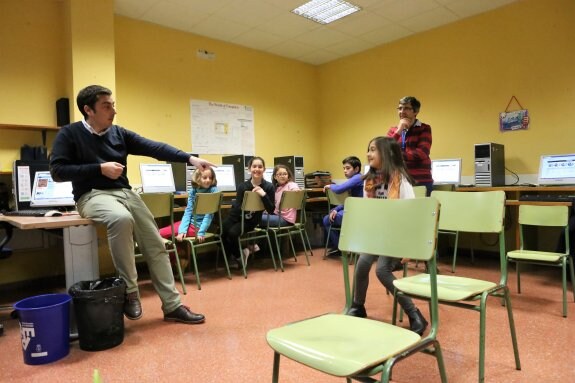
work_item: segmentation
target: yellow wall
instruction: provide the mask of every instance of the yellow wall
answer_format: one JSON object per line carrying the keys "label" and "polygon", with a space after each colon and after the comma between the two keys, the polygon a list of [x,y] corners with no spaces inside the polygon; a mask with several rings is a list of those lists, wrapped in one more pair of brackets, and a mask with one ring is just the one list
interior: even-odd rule
{"label": "yellow wall", "polygon": [[[397,122],[395,107],[402,96],[413,95],[422,101],[419,118],[432,126],[433,137],[432,158],[463,157],[463,175],[473,176],[473,148],[476,143],[493,142],[504,144],[506,167],[520,174],[537,173],[539,156],[545,153],[574,153],[575,130],[570,122],[570,109],[575,99],[575,75],[571,64],[575,61],[575,49],[571,48],[575,34],[575,2],[571,0],[526,0],[465,20],[391,43],[361,54],[324,65],[320,69],[320,136],[331,150],[322,152],[322,162],[333,172],[341,173],[340,159],[354,153],[364,161],[368,141],[376,135],[385,135],[389,127]],[[498,114],[504,110],[513,94],[529,110],[531,121],[530,130],[500,133],[498,126]],[[514,102],[510,109],[520,109]]]}
{"label": "yellow wall", "polygon": [[[116,17],[115,29],[117,94],[116,99],[120,124],[150,138],[170,143],[191,152],[190,99],[208,100],[236,104],[251,105],[254,109],[256,154],[264,158],[268,166],[273,166],[273,156],[304,155],[307,169],[319,168],[317,106],[317,69],[313,66],[248,49],[122,17]],[[131,181],[139,179],[136,163],[150,159],[132,157],[129,165]],[[216,53],[216,59],[212,61],[197,58],[196,53],[200,49]],[[202,156],[221,164],[221,155]]]}
{"label": "yellow wall", "polygon": [[[2,0],[0,4],[0,123],[15,124],[56,126],[55,101],[65,95],[64,79],[65,73],[62,69],[65,63],[65,56],[62,43],[63,37],[63,4],[58,2],[37,0],[14,1]],[[0,131],[0,170],[10,170],[14,160],[18,159],[20,146],[24,144],[41,145],[41,133],[30,133],[15,131]],[[48,134],[50,140],[54,134]]]}

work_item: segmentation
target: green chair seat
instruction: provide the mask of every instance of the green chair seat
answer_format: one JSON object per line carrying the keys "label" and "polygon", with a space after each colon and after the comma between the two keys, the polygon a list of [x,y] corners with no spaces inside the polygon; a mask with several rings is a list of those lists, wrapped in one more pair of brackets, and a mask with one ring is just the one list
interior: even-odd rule
{"label": "green chair seat", "polygon": [[[484,291],[489,290],[497,286],[497,284],[489,281],[463,277],[444,275],[437,275],[438,295],[439,300],[453,302],[466,300],[476,296]],[[428,298],[430,297],[430,279],[428,274],[420,274],[412,276],[394,280],[394,286],[398,289],[408,294]]]}
{"label": "green chair seat", "polygon": [[291,359],[310,367],[331,375],[343,377],[355,375],[407,350],[420,341],[421,337],[412,331],[383,322],[339,314],[327,314],[317,317],[289,324],[277,329],[270,330],[267,335],[267,342],[277,352]]}
{"label": "green chair seat", "polygon": [[516,260],[529,260],[537,262],[560,263],[565,254],[559,254],[561,253],[539,251],[529,250],[516,250],[508,252],[508,258]]}

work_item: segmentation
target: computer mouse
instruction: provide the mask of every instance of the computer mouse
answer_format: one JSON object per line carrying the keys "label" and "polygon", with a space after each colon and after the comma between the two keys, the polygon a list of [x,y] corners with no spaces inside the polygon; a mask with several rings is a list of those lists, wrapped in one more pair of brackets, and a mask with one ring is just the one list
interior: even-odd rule
{"label": "computer mouse", "polygon": [[62,213],[60,211],[54,210],[50,210],[43,215],[46,217],[57,217],[62,216]]}

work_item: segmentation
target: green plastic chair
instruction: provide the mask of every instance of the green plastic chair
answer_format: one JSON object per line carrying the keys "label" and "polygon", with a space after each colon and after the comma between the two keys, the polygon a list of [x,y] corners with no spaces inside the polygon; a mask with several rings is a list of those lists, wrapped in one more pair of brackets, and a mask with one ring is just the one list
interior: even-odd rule
{"label": "green plastic chair", "polygon": [[[573,264],[570,254],[568,222],[569,216],[569,210],[567,206],[542,206],[520,205],[519,210],[520,238],[520,249],[508,252],[507,255],[508,262],[516,262],[517,284],[518,293],[521,293],[520,274],[520,264],[533,264],[547,266],[562,267],[562,289],[563,293],[562,298],[563,317],[567,317],[567,265],[569,265],[570,274],[573,292],[575,301],[575,280]],[[531,250],[526,249],[524,240],[525,236],[524,232],[525,226],[535,226],[558,227],[562,228],[564,232],[566,252],[562,253]]]}
{"label": "green plastic chair", "polygon": [[[241,232],[238,238],[238,245],[244,278],[247,278],[246,263],[247,260],[243,254],[242,247],[242,242],[251,242],[257,239],[261,239],[265,238],[267,241],[270,254],[275,271],[277,271],[277,265],[274,256],[274,254],[268,230],[264,228],[257,227],[253,230],[246,232],[244,219],[247,213],[262,212],[266,209],[260,197],[256,192],[250,191],[245,191],[241,209]],[[284,271],[283,266],[280,259],[281,270]]]}
{"label": "green plastic chair", "polygon": [[[510,296],[507,284],[507,266],[504,229],[505,191],[471,192],[448,192],[434,191],[431,196],[441,202],[440,228],[442,219],[458,220],[458,231],[477,233],[497,233],[499,238],[500,272],[500,278],[497,282],[447,275],[437,275],[438,295],[439,303],[480,312],[479,341],[479,382],[484,382],[486,319],[487,299],[491,296],[502,298],[506,306],[515,360],[516,370],[521,369]],[[397,304],[397,295],[401,294],[424,300],[430,300],[431,296],[430,283],[430,276],[426,274],[419,274],[394,281],[395,291],[393,323],[395,323]]]}
{"label": "green plastic chair", "polygon": [[281,252],[281,248],[279,238],[288,237],[289,239],[294,259],[297,262],[295,247],[292,238],[293,235],[299,235],[303,245],[308,267],[310,264],[308,254],[308,248],[311,255],[313,255],[305,227],[305,190],[295,190],[291,191],[286,191],[282,193],[279,208],[280,216],[285,209],[296,209],[298,218],[293,225],[284,226],[280,226],[278,221],[278,226],[270,226],[268,221],[267,229],[272,233],[275,240],[278,258],[282,269],[283,269],[283,264]]}
{"label": "green plastic chair", "polygon": [[[173,215],[174,207],[174,199],[173,193],[143,193],[139,195],[152,214],[155,220],[169,220],[172,234],[170,239],[162,239],[168,253],[173,253],[175,257],[177,270],[182,286],[182,290],[184,294],[187,294],[184,278],[176,245],[174,227],[174,219]],[[136,242],[135,254],[136,258],[142,257]]]}
{"label": "green plastic chair", "polygon": [[222,192],[214,193],[197,193],[192,215],[192,219],[191,224],[197,227],[195,223],[197,220],[197,215],[213,214],[218,223],[218,232],[205,232],[204,242],[200,243],[195,236],[183,238],[190,248],[198,290],[201,290],[200,276],[198,271],[196,249],[216,245],[217,249],[216,260],[218,259],[220,247],[222,251],[228,277],[228,279],[232,279],[225,251],[221,237],[222,236],[221,213],[220,209],[222,197]]}
{"label": "green plastic chair", "polygon": [[[436,338],[438,323],[437,289],[435,267],[431,267],[430,281],[432,321],[430,333],[425,338],[407,329],[379,321],[334,313],[326,314],[296,322],[271,330],[267,334],[267,342],[274,351],[273,382],[278,382],[280,357],[283,356],[312,368],[334,376],[345,377],[348,383],[353,379],[366,381],[375,375],[381,374],[380,382],[389,382],[392,369],[395,363],[420,351],[430,353],[436,358],[442,382],[447,381],[440,345]],[[429,198],[398,200],[386,200],[349,197],[345,203],[345,214],[339,246],[342,251],[346,309],[351,306],[352,298],[350,291],[349,268],[347,260],[349,253],[363,253],[400,258],[406,257],[426,261],[435,266],[435,249],[439,206],[436,200]],[[422,364],[423,369],[427,369],[428,365]]]}
{"label": "green plastic chair", "polygon": [[[453,235],[455,237],[453,249],[453,255],[451,272],[455,273],[457,253],[459,238],[459,225],[466,219],[460,215],[466,211],[460,211],[448,209],[447,211],[442,211],[443,213],[440,218],[439,225],[439,234]],[[438,199],[441,204],[444,198],[449,198],[451,192],[447,191],[437,191],[433,190],[431,196]],[[471,249],[471,258],[473,264],[474,262],[474,252],[472,247]]]}
{"label": "green plastic chair", "polygon": [[[338,194],[334,193],[329,187],[326,191],[326,195],[328,204],[327,203],[328,209],[327,214],[329,215],[332,208],[336,206],[343,205],[345,201],[350,195],[349,191]],[[337,231],[341,231],[341,227],[334,227],[330,225],[328,230],[327,235],[324,252],[324,259],[327,258],[327,253],[329,242],[330,234],[332,230]]]}
{"label": "green plastic chair", "polygon": [[425,186],[421,186],[421,185],[419,186],[413,186],[413,190],[416,198],[419,198],[426,197],[427,189]]}

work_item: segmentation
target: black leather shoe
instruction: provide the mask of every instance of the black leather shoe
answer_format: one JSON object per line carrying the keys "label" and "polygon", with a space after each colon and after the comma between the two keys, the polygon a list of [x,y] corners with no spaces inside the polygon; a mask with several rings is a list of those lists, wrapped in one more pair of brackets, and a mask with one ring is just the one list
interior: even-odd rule
{"label": "black leather shoe", "polygon": [[428,323],[419,310],[420,309],[416,309],[416,311],[408,315],[409,320],[410,324],[410,330],[420,335],[421,336],[424,332],[428,325]]}
{"label": "black leather shoe", "polygon": [[346,315],[347,315],[364,318],[368,316],[367,315],[364,305],[357,304],[353,303],[351,307],[347,312]]}
{"label": "black leather shoe", "polygon": [[181,305],[175,310],[170,313],[164,315],[164,321],[170,321],[179,322],[189,324],[199,324],[205,322],[205,317],[201,314],[193,313],[187,306]]}
{"label": "black leather shoe", "polygon": [[140,300],[138,296],[138,292],[134,292],[126,294],[123,310],[126,317],[131,320],[136,320],[141,318],[143,314],[142,308]]}

